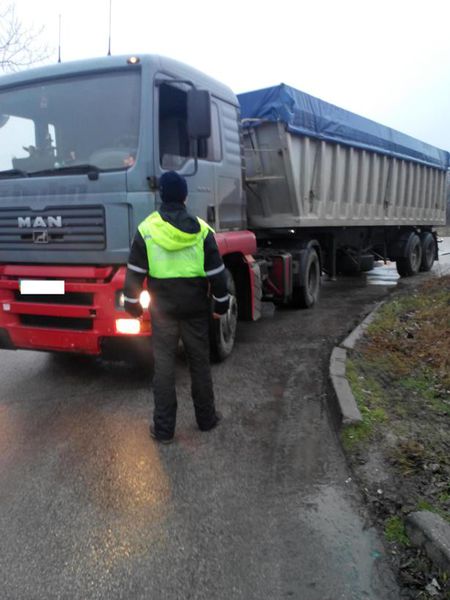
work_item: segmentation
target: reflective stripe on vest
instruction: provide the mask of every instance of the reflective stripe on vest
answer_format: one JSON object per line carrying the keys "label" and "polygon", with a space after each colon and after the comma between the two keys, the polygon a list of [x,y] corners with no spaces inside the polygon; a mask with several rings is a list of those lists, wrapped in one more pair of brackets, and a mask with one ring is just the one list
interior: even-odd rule
{"label": "reflective stripe on vest", "polygon": [[[154,212],[139,225],[138,229],[146,244],[149,272],[150,276],[160,279],[206,277],[204,266],[204,241],[209,231],[213,231],[208,224],[198,218],[200,230],[196,235],[183,232],[164,220],[158,212]],[[161,245],[161,237],[164,237],[164,245]]]}

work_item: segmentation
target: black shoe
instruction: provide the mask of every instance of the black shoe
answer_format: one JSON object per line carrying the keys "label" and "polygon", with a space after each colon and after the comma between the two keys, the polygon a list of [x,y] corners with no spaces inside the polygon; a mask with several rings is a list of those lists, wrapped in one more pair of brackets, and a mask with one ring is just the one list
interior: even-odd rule
{"label": "black shoe", "polygon": [[209,431],[213,429],[219,425],[223,418],[222,414],[220,412],[216,411],[215,418],[212,424],[206,427],[200,426],[199,427],[200,430],[204,432]]}
{"label": "black shoe", "polygon": [[173,437],[169,438],[165,438],[161,437],[157,434],[155,430],[154,425],[150,425],[149,429],[150,433],[150,436],[157,441],[163,444],[167,445],[172,443],[174,438]]}

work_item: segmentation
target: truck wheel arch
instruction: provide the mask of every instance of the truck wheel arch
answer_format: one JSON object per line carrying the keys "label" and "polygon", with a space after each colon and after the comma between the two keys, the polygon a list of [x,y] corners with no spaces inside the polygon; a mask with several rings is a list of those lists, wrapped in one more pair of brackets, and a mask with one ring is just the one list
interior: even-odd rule
{"label": "truck wheel arch", "polygon": [[233,253],[223,256],[225,266],[230,272],[233,278],[235,284],[238,309],[238,316],[239,320],[254,320],[254,289],[251,272],[253,261],[253,257],[247,257],[240,253]]}

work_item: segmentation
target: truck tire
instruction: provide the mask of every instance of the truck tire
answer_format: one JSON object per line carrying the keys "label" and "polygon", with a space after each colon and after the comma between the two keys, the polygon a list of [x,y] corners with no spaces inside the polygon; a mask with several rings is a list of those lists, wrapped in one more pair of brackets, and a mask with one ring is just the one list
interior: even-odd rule
{"label": "truck tire", "polygon": [[320,289],[320,282],[321,270],[319,257],[315,247],[308,247],[304,252],[300,265],[300,280],[303,285],[293,287],[293,292],[291,306],[295,308],[310,308],[318,301]]}
{"label": "truck tire", "polygon": [[405,277],[416,275],[419,271],[422,259],[422,245],[419,236],[415,233],[411,233],[406,244],[405,256],[397,258],[396,262],[397,270],[400,276]]}
{"label": "truck tire", "polygon": [[234,345],[237,327],[238,309],[235,284],[231,272],[227,269],[226,271],[228,292],[230,296],[230,301],[229,308],[226,314],[219,319],[215,319],[211,318],[210,335],[210,351],[212,362],[220,362],[226,359],[232,352]]}
{"label": "truck tire", "polygon": [[431,270],[435,259],[436,249],[436,242],[433,234],[429,232],[424,232],[421,237],[422,253],[422,257],[420,267],[420,271],[426,272]]}

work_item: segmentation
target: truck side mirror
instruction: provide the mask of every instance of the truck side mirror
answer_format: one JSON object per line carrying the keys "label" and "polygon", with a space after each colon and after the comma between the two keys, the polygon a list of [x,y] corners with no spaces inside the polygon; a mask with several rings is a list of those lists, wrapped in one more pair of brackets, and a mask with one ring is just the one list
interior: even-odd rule
{"label": "truck side mirror", "polygon": [[206,90],[200,90],[192,88],[187,91],[187,132],[190,139],[206,139],[210,137],[211,133],[211,105],[210,92]]}

